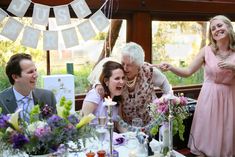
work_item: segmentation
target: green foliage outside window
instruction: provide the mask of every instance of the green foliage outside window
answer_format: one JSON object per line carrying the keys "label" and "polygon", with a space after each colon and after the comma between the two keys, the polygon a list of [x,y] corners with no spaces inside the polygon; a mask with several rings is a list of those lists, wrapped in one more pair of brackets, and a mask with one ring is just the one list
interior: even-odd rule
{"label": "green foliage outside window", "polygon": [[[189,65],[193,60],[199,51],[202,45],[204,45],[202,38],[202,30],[207,28],[199,22],[179,22],[181,21],[174,22],[160,21],[162,22],[156,21],[158,22],[153,23],[153,31],[155,28],[155,32],[153,32],[152,45],[152,64],[158,64],[164,62],[166,62],[178,67],[185,67]],[[183,78],[176,75],[170,72],[166,72],[164,73],[169,81],[173,86],[181,86],[185,85],[198,84],[202,83],[203,79],[203,68],[198,71],[191,76],[187,78]],[[178,57],[172,57],[168,54],[167,47],[168,45],[175,46],[190,46],[192,50],[189,50],[184,53],[180,51],[176,48],[171,50],[170,53]],[[193,37],[196,36],[201,36],[199,43],[198,40],[194,40],[191,42],[188,41],[188,37]],[[181,55],[177,53],[182,53],[180,58],[177,56]]]}
{"label": "green foliage outside window", "polygon": [[[28,48],[25,47],[21,45],[18,45],[9,41],[3,41],[3,39],[0,43],[0,74],[1,72],[0,79],[0,91],[1,91],[11,86],[5,73],[5,67],[7,62],[12,55],[18,53],[27,53],[31,54],[35,63],[39,65],[37,68],[38,70],[38,79],[37,86],[41,88],[41,81],[42,81],[41,77],[46,74],[46,55],[45,51]],[[74,71],[75,79],[75,92],[76,94],[80,93],[84,93],[88,90],[90,85],[88,81],[87,82],[87,77],[92,69],[92,65],[87,64],[80,66],[80,68],[79,69]],[[65,74],[67,73],[65,69],[66,68],[62,69],[53,69],[53,73],[51,74]]]}

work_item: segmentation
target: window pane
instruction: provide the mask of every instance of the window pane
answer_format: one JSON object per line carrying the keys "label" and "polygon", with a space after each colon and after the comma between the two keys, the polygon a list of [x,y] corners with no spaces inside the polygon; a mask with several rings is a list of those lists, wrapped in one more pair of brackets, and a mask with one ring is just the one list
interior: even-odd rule
{"label": "window pane", "polygon": [[[152,42],[153,40],[152,49],[152,63],[158,64],[162,62],[167,62],[172,64],[175,66],[181,67],[188,66],[195,57],[199,51],[201,47],[203,47],[207,41],[203,39],[206,38],[207,22],[195,22],[197,21],[192,22],[170,21],[153,21],[152,24],[153,31],[152,32]],[[179,85],[198,84],[202,83],[203,79],[203,70],[201,69],[196,73],[192,76],[188,78],[183,78],[173,74],[172,72],[165,72],[165,74],[172,85]]]}
{"label": "window pane", "polygon": [[[57,51],[50,51],[50,65],[51,74],[64,74],[68,72],[66,67],[67,63],[72,63],[74,71],[75,79],[75,93],[77,94],[86,92],[90,86],[88,80],[87,82],[87,77],[91,71],[94,65],[98,59],[103,47],[106,36],[109,28],[107,27],[103,32],[99,32],[95,30],[98,35],[92,39],[85,42],[77,32],[79,43],[78,45],[66,50],[60,32],[59,35],[59,47]],[[41,76],[46,74],[46,51],[43,51],[43,44],[42,35],[40,37],[37,49],[22,46],[20,42],[22,38],[23,32],[22,30],[16,41],[13,42],[4,37],[0,35],[0,70],[4,75],[0,75],[0,91],[10,86],[7,78],[5,74],[5,67],[6,63],[13,54],[22,52],[31,54],[32,55],[38,69],[39,74],[38,81],[38,86],[41,87]],[[126,42],[126,22],[127,21],[123,20],[119,35],[114,46],[113,51],[113,55],[118,55],[118,49],[122,43]],[[19,21],[26,26],[30,26],[40,30],[45,30],[45,27],[40,26],[32,24],[32,18],[15,18]],[[55,18],[50,18],[50,26],[49,30],[55,30],[59,31],[66,28],[65,26],[56,27]],[[9,18],[5,18],[3,22],[0,23],[0,33],[5,24]],[[72,19],[72,25],[75,26],[79,24],[77,19]],[[78,21],[82,23],[82,20]],[[71,26],[66,27],[72,27]]]}
{"label": "window pane", "polygon": [[[107,28],[102,32],[97,32],[97,36],[87,41],[84,41],[81,36],[78,35],[79,44],[78,45],[68,49],[65,48],[62,37],[59,36],[59,49],[55,51],[50,51],[51,65],[51,73],[54,74],[60,74],[67,73],[67,69],[66,65],[71,62],[73,66],[73,72],[75,76],[75,93],[78,94],[87,92],[89,89],[90,85],[87,79],[88,76],[90,72],[91,72],[94,65],[97,61],[100,55],[104,45],[105,39],[107,35],[108,31],[109,28]],[[119,34],[119,35],[114,46],[113,51],[111,55],[118,55],[118,49],[122,43],[126,42],[126,22],[124,19]],[[53,21],[49,21],[51,22],[53,23]]]}
{"label": "window pane", "polygon": [[[23,31],[22,30],[15,42],[14,42],[1,35],[0,36],[0,71],[2,75],[0,77],[0,91],[10,86],[10,84],[6,75],[5,74],[5,69],[6,63],[13,54],[20,53],[27,53],[31,54],[38,70],[39,78],[38,76],[38,81],[37,83],[40,88],[41,84],[41,76],[46,74],[46,52],[42,50],[42,45],[41,41],[39,41],[37,49],[35,49],[21,45],[21,42],[20,44],[23,35]],[[31,24],[32,19],[30,18],[14,18],[25,26],[32,26],[32,22]],[[3,27],[6,23],[8,19],[8,17],[1,22],[0,27],[0,32],[2,31]],[[40,28],[39,26],[36,26],[36,28],[41,30],[44,28]]]}

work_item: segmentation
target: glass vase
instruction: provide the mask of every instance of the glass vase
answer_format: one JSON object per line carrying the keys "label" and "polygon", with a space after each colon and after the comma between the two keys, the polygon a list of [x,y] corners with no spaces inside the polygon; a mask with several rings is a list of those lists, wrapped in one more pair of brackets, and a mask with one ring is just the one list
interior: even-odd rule
{"label": "glass vase", "polygon": [[161,145],[160,153],[164,155],[164,156],[167,155],[167,154],[169,150],[169,124],[168,122],[164,122],[160,128],[159,131],[159,137],[160,147]]}

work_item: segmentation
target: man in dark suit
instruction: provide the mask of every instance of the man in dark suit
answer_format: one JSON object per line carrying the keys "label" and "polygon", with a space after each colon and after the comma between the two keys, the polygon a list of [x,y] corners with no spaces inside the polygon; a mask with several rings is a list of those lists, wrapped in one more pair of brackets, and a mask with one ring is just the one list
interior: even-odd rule
{"label": "man in dark suit", "polygon": [[[30,111],[35,104],[47,104],[52,110],[52,112],[56,112],[56,100],[54,95],[51,91],[43,89],[36,88],[36,84],[38,75],[36,67],[33,61],[32,62],[32,57],[28,54],[22,53],[17,54],[13,55],[7,63],[6,68],[6,73],[10,82],[13,86],[5,90],[0,93],[0,106],[2,109],[2,113],[6,114],[15,112],[16,110],[20,108],[20,109]],[[28,102],[24,104],[22,102]]]}

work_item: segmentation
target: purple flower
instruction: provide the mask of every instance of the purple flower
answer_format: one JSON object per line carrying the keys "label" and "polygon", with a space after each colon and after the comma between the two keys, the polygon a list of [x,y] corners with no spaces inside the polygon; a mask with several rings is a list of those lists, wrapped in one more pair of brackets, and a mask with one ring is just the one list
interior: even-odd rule
{"label": "purple flower", "polygon": [[35,136],[39,137],[40,138],[47,135],[51,132],[51,130],[49,126],[44,126],[46,127],[38,128],[35,130]]}
{"label": "purple flower", "polygon": [[185,106],[188,102],[187,98],[182,96],[180,97],[178,98],[180,98],[180,102],[181,106]]}
{"label": "purple flower", "polygon": [[23,145],[29,142],[29,139],[23,135],[21,134],[16,133],[16,135],[15,133],[12,137],[13,148],[15,149],[19,149],[23,147]]}
{"label": "purple flower", "polygon": [[74,125],[78,124],[79,123],[79,119],[74,115],[73,114],[68,117],[69,122],[73,124]]}
{"label": "purple flower", "polygon": [[168,105],[163,103],[164,104],[160,104],[158,107],[157,111],[160,113],[164,113],[164,114],[168,112]]}
{"label": "purple flower", "polygon": [[48,118],[47,122],[49,126],[53,128],[57,127],[61,127],[66,126],[66,121],[60,117],[56,115],[53,115],[49,118]]}
{"label": "purple flower", "polygon": [[53,112],[52,108],[47,104],[45,104],[41,109],[42,116],[44,117],[48,117],[52,116]]}
{"label": "purple flower", "polygon": [[53,154],[53,155],[58,156],[64,156],[62,155],[66,153],[66,146],[63,144],[62,144],[56,149],[58,150],[54,153]]}
{"label": "purple flower", "polygon": [[9,126],[8,121],[10,117],[6,115],[1,115],[0,118],[0,128],[7,128]]}

